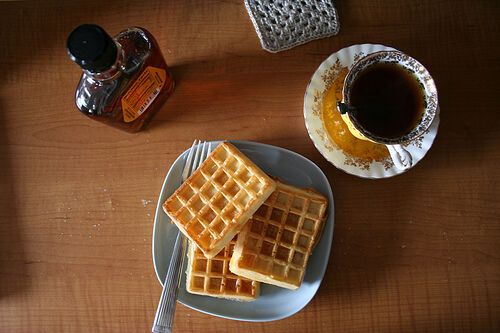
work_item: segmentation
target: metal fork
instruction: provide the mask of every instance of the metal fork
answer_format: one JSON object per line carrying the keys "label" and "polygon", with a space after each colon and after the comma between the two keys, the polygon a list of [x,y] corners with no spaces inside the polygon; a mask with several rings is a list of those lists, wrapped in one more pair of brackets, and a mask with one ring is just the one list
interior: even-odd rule
{"label": "metal fork", "polygon": [[[156,313],[152,328],[152,333],[171,333],[172,331],[178,288],[186,246],[186,239],[180,231],[176,229],[177,234],[172,255],[164,283],[164,285]],[[211,151],[211,144],[204,141],[203,143],[199,140],[195,140],[189,152],[182,174],[182,181],[184,182],[201,164],[208,156]]]}

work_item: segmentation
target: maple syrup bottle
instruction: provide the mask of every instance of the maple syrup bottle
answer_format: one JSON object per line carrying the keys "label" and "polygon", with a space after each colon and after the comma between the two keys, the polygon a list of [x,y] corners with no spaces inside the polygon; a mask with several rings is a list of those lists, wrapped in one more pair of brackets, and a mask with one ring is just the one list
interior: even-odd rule
{"label": "maple syrup bottle", "polygon": [[112,38],[98,25],[90,24],[84,24],[76,28],[69,36],[67,42],[67,48],[70,58],[84,70],[76,90],[76,105],[81,112],[91,118],[130,132],[136,132],[143,128],[173,92],[174,82],[155,39],[147,30],[137,27],[128,28]]}

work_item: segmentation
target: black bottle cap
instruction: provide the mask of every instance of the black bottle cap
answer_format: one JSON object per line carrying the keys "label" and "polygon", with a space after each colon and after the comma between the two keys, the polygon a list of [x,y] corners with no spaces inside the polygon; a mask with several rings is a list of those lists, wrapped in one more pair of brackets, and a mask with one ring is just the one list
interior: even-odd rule
{"label": "black bottle cap", "polygon": [[100,26],[93,24],[83,24],[74,29],[69,36],[67,42],[67,50],[71,59],[83,69],[87,70],[94,73],[100,72],[108,69],[115,63],[117,56],[117,47],[115,42]]}

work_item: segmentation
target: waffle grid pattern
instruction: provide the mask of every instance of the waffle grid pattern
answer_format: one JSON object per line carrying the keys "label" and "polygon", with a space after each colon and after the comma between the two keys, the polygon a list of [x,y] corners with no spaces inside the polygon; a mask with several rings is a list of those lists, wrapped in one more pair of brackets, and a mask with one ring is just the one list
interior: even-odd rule
{"label": "waffle grid pattern", "polygon": [[234,232],[240,221],[241,215],[246,211],[263,195],[264,190],[270,179],[262,172],[245,160],[241,153],[234,148],[234,152],[227,144],[220,144],[202,165],[198,171],[180,188],[178,194],[172,200],[170,205],[173,209],[173,215],[177,216],[177,220],[187,232],[189,236],[203,248],[211,249],[216,247],[216,243],[230,232]]}
{"label": "waffle grid pattern", "polygon": [[302,191],[293,192],[279,185],[277,189],[257,211],[253,216],[246,229],[241,260],[239,264],[241,268],[247,268],[266,275],[271,275],[273,279],[288,282],[298,286],[302,280],[309,257],[322,229],[327,204],[325,200],[317,199],[317,193],[313,197]]}
{"label": "waffle grid pattern", "polygon": [[209,259],[205,257],[202,251],[196,247],[194,243],[190,243],[189,255],[191,264],[188,270],[188,283],[187,288],[188,292],[228,298],[256,299],[259,288],[259,282],[254,281],[236,275],[230,272],[229,267],[229,262],[233,254],[235,243],[234,238],[226,247],[213,258]]}

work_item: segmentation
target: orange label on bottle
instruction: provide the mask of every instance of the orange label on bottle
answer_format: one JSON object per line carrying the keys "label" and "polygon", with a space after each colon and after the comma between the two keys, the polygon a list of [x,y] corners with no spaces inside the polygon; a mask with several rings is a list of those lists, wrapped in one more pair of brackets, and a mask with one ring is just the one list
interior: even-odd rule
{"label": "orange label on bottle", "polygon": [[140,75],[121,99],[124,122],[131,122],[138,118],[142,114],[143,114],[159,94],[166,80],[166,73],[164,69],[148,66]]}

